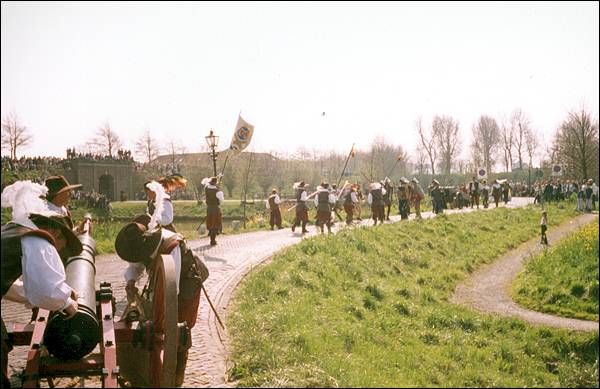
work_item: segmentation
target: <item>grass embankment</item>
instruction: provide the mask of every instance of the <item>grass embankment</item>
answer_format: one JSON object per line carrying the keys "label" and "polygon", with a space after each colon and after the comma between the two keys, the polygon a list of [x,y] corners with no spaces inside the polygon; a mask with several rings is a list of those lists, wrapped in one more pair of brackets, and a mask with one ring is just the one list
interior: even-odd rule
{"label": "grass embankment", "polygon": [[[598,333],[585,334],[540,327],[532,327],[519,320],[481,314],[448,302],[455,288],[470,272],[538,234],[540,213],[538,207],[524,209],[495,209],[489,211],[439,217],[435,219],[342,231],[335,236],[320,236],[308,239],[276,255],[271,263],[251,273],[238,290],[228,321],[233,348],[231,378],[240,380],[240,386],[328,386],[361,387],[443,386],[448,387],[479,386],[598,386]],[[559,209],[552,205],[549,209],[551,227],[573,216],[572,205]]]}
{"label": "grass embankment", "polygon": [[528,262],[525,269],[514,282],[511,290],[513,299],[523,306],[534,310],[572,318],[598,321],[599,317],[599,254],[598,221],[595,221],[552,248]]}

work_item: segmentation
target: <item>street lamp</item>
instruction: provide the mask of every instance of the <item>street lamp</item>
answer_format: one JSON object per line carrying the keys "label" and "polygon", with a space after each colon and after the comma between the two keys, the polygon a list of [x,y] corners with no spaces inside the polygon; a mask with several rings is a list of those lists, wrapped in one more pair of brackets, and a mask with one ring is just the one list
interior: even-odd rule
{"label": "street lamp", "polygon": [[214,175],[216,178],[217,174],[216,163],[217,154],[215,151],[216,147],[218,146],[218,142],[219,136],[214,135],[213,131],[211,128],[209,135],[205,137],[207,143],[209,148],[211,149],[211,156],[213,163],[213,167]]}

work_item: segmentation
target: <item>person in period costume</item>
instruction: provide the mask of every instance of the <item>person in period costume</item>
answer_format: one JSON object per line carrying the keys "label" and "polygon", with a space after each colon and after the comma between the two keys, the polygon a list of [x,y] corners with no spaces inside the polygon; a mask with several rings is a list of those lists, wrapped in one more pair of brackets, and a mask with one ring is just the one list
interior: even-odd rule
{"label": "person in period costume", "polygon": [[270,218],[269,223],[272,231],[273,230],[276,225],[278,229],[282,229],[282,220],[280,208],[281,200],[279,194],[277,193],[277,189],[273,188],[271,194],[267,200],[266,205],[267,209],[269,209],[270,213]]}
{"label": "person in period costume", "polygon": [[[124,273],[126,284],[127,299],[129,304],[139,299],[139,291],[136,285],[144,273],[150,269],[154,259],[160,254],[170,254],[174,261],[176,276],[176,285],[178,297],[178,322],[186,322],[189,329],[194,328],[198,314],[202,283],[208,278],[209,272],[204,262],[188,248],[184,239],[181,235],[160,226],[155,218],[148,221],[146,214],[123,227],[119,232],[115,241],[115,249],[120,258],[129,263]],[[191,341],[185,347],[180,346],[177,353],[176,386],[181,386],[183,382]],[[129,312],[129,305],[124,312]],[[127,313],[122,316],[127,319]]]}
{"label": "person in period costume", "polygon": [[510,190],[510,186],[508,181],[505,181],[502,186],[502,192],[503,202],[507,205],[510,200],[510,195],[511,197]]}
{"label": "person in period costume", "polygon": [[[345,186],[342,187],[341,190],[337,188],[337,184],[332,184],[331,187],[330,192],[336,197],[336,201],[332,208],[333,208],[333,212],[337,218],[341,221],[344,220],[339,212],[343,209],[343,204],[341,198],[341,191],[345,190]],[[334,226],[335,224],[335,220],[334,218],[332,222]]]}
{"label": "person in period costume", "polygon": [[[61,175],[62,176],[53,176],[46,178],[44,185],[49,189],[45,197],[48,202],[48,208],[52,211],[60,214],[66,217],[67,222],[73,230],[74,226],[72,215],[68,208],[71,197],[71,194],[74,189],[82,188],[82,184],[70,184],[65,177]],[[81,232],[81,225],[78,225],[75,229],[77,234]]]}
{"label": "person in period costume", "polygon": [[363,191],[359,183],[356,184],[356,193],[358,201],[355,205],[355,209],[357,217],[357,220],[360,221],[362,220],[362,207],[361,205],[364,200],[364,196]]}
{"label": "person in period costume", "polygon": [[357,189],[357,185],[351,185],[349,190],[346,194],[344,198],[344,209],[346,213],[346,224],[351,226],[353,219],[353,215],[355,206],[358,202]]}
{"label": "person in period costume", "polygon": [[430,186],[430,194],[432,199],[433,211],[436,214],[443,213],[444,205],[444,195],[441,189],[440,190],[440,185],[438,181],[434,179]]}
{"label": "person in period costume", "polygon": [[401,217],[401,220],[408,220],[408,214],[409,210],[408,205],[410,199],[409,186],[409,182],[406,178],[402,177],[400,180],[400,184],[398,187],[398,191],[397,195],[399,203],[399,213]]}
{"label": "person in period costume", "polygon": [[386,176],[382,183],[383,187],[385,190],[385,194],[383,198],[384,203],[387,210],[385,214],[385,218],[386,220],[390,220],[389,216],[390,214],[392,204],[393,194],[393,185],[390,178]]}
{"label": "person in period costume", "polygon": [[377,222],[383,223],[385,218],[384,211],[385,204],[383,198],[386,192],[380,182],[370,183],[369,189],[370,189],[367,199],[368,202],[371,207],[372,217],[374,221],[374,225],[377,225]]}
{"label": "person in period costume", "polygon": [[174,174],[159,179],[158,181],[147,181],[144,185],[144,190],[148,199],[147,204],[146,213],[151,217],[158,208],[158,223],[163,227],[173,232],[177,232],[176,228],[173,222],[174,218],[174,211],[171,197],[171,193],[177,189],[184,189],[188,181],[179,174]]}
{"label": "person in period costume", "polygon": [[[82,252],[82,246],[65,216],[50,209],[48,203],[40,197],[46,195],[48,188],[30,181],[18,181],[5,188],[2,194],[2,207],[12,207],[12,220],[1,228],[1,280],[2,298],[24,304],[29,307],[37,307],[53,311],[61,311],[69,318],[73,317],[78,310],[77,293],[67,284],[63,261]],[[3,320],[1,320],[1,346],[2,387],[10,387],[7,369],[8,363],[8,353],[13,349]]]}
{"label": "person in period costume", "polygon": [[593,198],[594,192],[593,185],[593,181],[594,180],[590,179],[587,182],[585,192],[585,202],[586,206],[585,207],[587,212],[592,212],[593,208]]}
{"label": "person in period costume", "polygon": [[584,207],[585,201],[585,192],[587,187],[585,182],[582,182],[577,193],[577,208],[576,210],[580,212],[584,212],[585,210],[585,205]]}
{"label": "person in period costume", "polygon": [[489,205],[489,187],[486,180],[482,180],[481,191],[481,198],[483,207],[487,209]]}
{"label": "person in period costume", "polygon": [[547,219],[547,211],[543,209],[542,213],[542,217],[540,222],[541,234],[541,244],[543,244],[548,245],[548,241],[546,233],[548,220]]}
{"label": "person in period costume", "polygon": [[316,223],[317,227],[321,229],[321,233],[324,233],[324,225],[326,225],[329,233],[331,233],[331,229],[332,223],[331,217],[332,209],[336,201],[335,195],[330,191],[328,182],[322,182],[320,186],[317,189],[317,193],[314,200],[317,210]]}
{"label": "person in period costume", "polygon": [[469,191],[471,198],[471,208],[473,208],[475,204],[478,210],[479,209],[480,191],[480,184],[476,177],[474,176],[473,175],[473,179],[469,184]]}
{"label": "person in period costume", "polygon": [[411,197],[410,199],[414,205],[417,219],[421,219],[422,217],[420,207],[421,201],[425,198],[424,192],[418,181],[416,177],[411,180]]}
{"label": "person in period costume", "polygon": [[209,232],[210,244],[212,246],[217,245],[216,236],[222,232],[222,216],[220,206],[224,201],[224,195],[218,186],[218,177],[212,177],[210,178],[204,178],[201,182],[205,187],[205,196],[207,207],[206,227]]}
{"label": "person in period costume", "polygon": [[302,226],[302,234],[309,232],[306,228],[308,221],[308,208],[306,204],[308,197],[307,188],[308,190],[308,185],[303,181],[294,184],[293,188],[295,192],[296,203],[295,212],[295,219],[291,229],[294,233],[296,226]]}
{"label": "person in period costume", "polygon": [[494,200],[496,208],[497,208],[502,194],[502,190],[501,185],[498,181],[499,180],[495,180],[493,185],[492,186],[492,195],[494,198]]}

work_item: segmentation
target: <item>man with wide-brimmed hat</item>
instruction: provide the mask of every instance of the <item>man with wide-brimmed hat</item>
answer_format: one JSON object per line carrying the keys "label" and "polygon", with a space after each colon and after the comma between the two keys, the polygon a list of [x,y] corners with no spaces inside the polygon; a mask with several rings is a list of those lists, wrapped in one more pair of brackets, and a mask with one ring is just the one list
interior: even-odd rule
{"label": "man with wide-brimmed hat", "polygon": [[[139,294],[136,283],[142,276],[145,270],[151,271],[155,259],[162,254],[168,254],[172,256],[174,262],[176,274],[176,284],[178,296],[178,322],[186,322],[190,329],[194,327],[197,319],[201,290],[201,285],[208,276],[208,269],[202,260],[187,247],[181,235],[161,227],[156,223],[147,225],[148,215],[143,215],[123,227],[119,232],[115,241],[115,250],[120,257],[129,263],[124,273],[128,303],[134,302]],[[183,382],[190,344],[189,347],[179,349],[177,354],[176,385],[180,386]]]}
{"label": "man with wide-brimmed hat", "polygon": [[478,210],[479,209],[480,187],[479,182],[476,177],[477,176],[473,176],[472,180],[469,184],[470,204],[471,208],[473,208],[475,204]]}
{"label": "man with wide-brimmed hat", "polygon": [[430,195],[432,200],[433,208],[433,212],[436,214],[443,213],[444,205],[444,195],[440,187],[440,183],[435,179],[433,179],[431,184],[429,188],[430,188]]}
{"label": "man with wide-brimmed hat", "polygon": [[371,207],[373,221],[375,226],[379,220],[382,224],[385,218],[384,211],[385,204],[383,198],[386,192],[382,185],[378,182],[374,182],[369,185],[369,193],[367,199],[367,201]]}
{"label": "man with wide-brimmed hat", "polygon": [[72,216],[67,207],[70,201],[72,190],[83,187],[81,184],[70,184],[64,176],[60,175],[58,176],[52,176],[47,178],[44,184],[48,189],[46,196],[50,210],[62,214],[68,218],[67,222],[71,224],[71,228],[73,228]]}
{"label": "man with wide-brimmed hat", "polygon": [[489,205],[489,185],[488,187],[487,182],[485,179],[482,181],[481,190],[481,194],[482,204],[485,209],[487,209]]}
{"label": "man with wide-brimmed hat", "polygon": [[401,220],[405,220],[408,219],[408,214],[409,210],[408,205],[410,199],[410,195],[409,182],[405,177],[401,177],[400,181],[400,185],[398,187],[398,195],[397,193],[399,204],[399,213],[401,216]]}
{"label": "man with wide-brimmed hat", "polygon": [[295,219],[291,229],[294,233],[296,226],[302,226],[302,234],[309,232],[306,228],[308,221],[308,208],[306,204],[308,197],[307,188],[308,190],[309,185],[303,181],[299,181],[301,182],[294,183],[293,188],[295,192],[296,201],[295,212]]}
{"label": "man with wide-brimmed hat", "polygon": [[206,226],[209,233],[210,241],[210,245],[213,246],[217,244],[216,237],[218,234],[222,233],[222,216],[220,206],[224,201],[224,193],[218,188],[218,178],[216,177],[202,179],[202,183],[205,187],[205,195],[207,206],[207,211]]}
{"label": "man with wide-brimmed hat", "polygon": [[415,208],[416,216],[417,220],[422,218],[420,207],[421,202],[424,198],[424,192],[418,181],[415,176],[410,182],[411,188],[411,196],[410,201],[414,204]]}
{"label": "man with wide-brimmed hat", "polygon": [[269,197],[266,202],[266,207],[270,212],[270,218],[269,223],[272,231],[273,230],[276,225],[278,229],[282,229],[282,220],[280,208],[281,200],[277,191],[277,189],[273,188]]}
{"label": "man with wide-brimmed hat", "polygon": [[352,183],[349,190],[345,195],[343,205],[344,205],[344,209],[347,215],[346,218],[346,224],[348,225],[352,224],[353,218],[354,208],[358,202],[358,198],[357,193],[358,185]]}
{"label": "man with wide-brimmed hat", "polygon": [[385,214],[385,218],[386,220],[390,220],[389,216],[390,214],[392,204],[393,196],[393,186],[392,182],[390,178],[386,176],[384,180],[381,183],[382,185],[385,190],[385,194],[383,198],[384,203],[387,210]]}
{"label": "man with wide-brimmed hat", "polygon": [[[76,292],[67,284],[63,261],[82,252],[81,243],[69,226],[64,216],[50,210],[47,203],[40,198],[47,193],[47,187],[28,181],[18,181],[4,189],[2,196],[2,207],[12,207],[13,219],[1,228],[1,280],[2,298],[53,311],[63,311],[69,318],[75,315],[78,308]],[[9,385],[7,374],[7,355],[12,348],[2,320],[2,387]],[[22,276],[22,281],[17,280]]]}
{"label": "man with wide-brimmed hat", "polygon": [[321,184],[317,189],[317,193],[314,200],[317,211],[316,219],[316,223],[317,227],[321,229],[321,233],[324,233],[324,225],[326,225],[329,233],[331,233],[331,228],[332,224],[331,215],[334,204],[335,206],[336,199],[335,195],[330,191],[329,184],[326,182],[322,182]]}

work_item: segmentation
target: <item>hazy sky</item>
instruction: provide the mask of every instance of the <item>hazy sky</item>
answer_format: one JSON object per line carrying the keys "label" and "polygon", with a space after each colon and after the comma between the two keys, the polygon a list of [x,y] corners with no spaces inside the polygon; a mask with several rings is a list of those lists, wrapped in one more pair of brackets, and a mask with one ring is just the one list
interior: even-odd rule
{"label": "hazy sky", "polygon": [[174,139],[186,145],[189,152],[199,151],[211,127],[221,138],[221,145],[228,148],[238,113],[255,126],[253,150],[295,150],[299,145],[322,150],[331,148],[345,153],[353,142],[365,149],[376,134],[382,134],[392,143],[413,151],[417,141],[413,123],[420,115],[428,126],[435,114],[451,115],[459,121],[466,156],[472,125],[482,113],[498,117],[521,107],[547,143],[567,112],[583,105],[597,117],[599,101],[599,8],[597,2],[579,3],[274,3],[37,3],[1,2],[1,115],[14,112],[35,136],[33,144],[18,154],[65,156],[65,148],[84,144],[106,120],[130,149],[146,128],[160,141]]}

